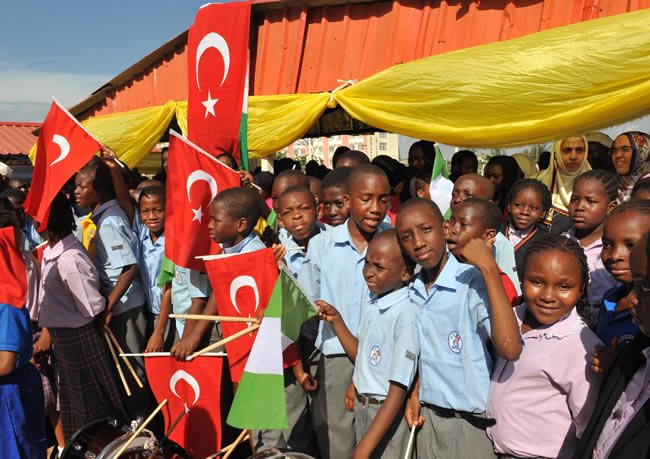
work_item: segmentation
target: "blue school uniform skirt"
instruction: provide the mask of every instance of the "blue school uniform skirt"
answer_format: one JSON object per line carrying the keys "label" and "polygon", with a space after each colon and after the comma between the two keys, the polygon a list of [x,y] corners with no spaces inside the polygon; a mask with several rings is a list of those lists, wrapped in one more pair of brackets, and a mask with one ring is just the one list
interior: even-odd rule
{"label": "blue school uniform skirt", "polygon": [[46,446],[43,390],[39,373],[33,365],[27,364],[18,368],[10,375],[0,378],[0,458],[30,458],[41,459],[46,457]]}

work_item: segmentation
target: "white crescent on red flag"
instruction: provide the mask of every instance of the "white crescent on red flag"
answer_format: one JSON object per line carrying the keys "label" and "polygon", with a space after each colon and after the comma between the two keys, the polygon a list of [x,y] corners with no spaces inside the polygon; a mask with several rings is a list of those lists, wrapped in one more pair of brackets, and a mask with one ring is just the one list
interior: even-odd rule
{"label": "white crescent on red flag", "polygon": [[211,202],[220,191],[241,185],[239,173],[231,169],[175,132],[170,130],[170,140],[168,154],[168,170],[166,191],[165,255],[178,266],[205,271],[204,262],[194,257],[209,254],[212,242],[208,234],[209,208]]}
{"label": "white crescent on red flag", "polygon": [[199,9],[188,35],[188,138],[193,142],[215,156],[226,152],[240,159],[240,125],[245,88],[247,88],[247,67],[251,2],[233,2],[221,4],[206,4]]}
{"label": "white crescent on red flag", "polygon": [[33,217],[40,224],[39,228],[43,230],[47,226],[50,204],[56,195],[64,185],[80,168],[84,166],[101,147],[100,143],[91,136],[71,114],[54,100],[42,126],[37,142],[37,149],[31,187],[25,202],[25,212]]}
{"label": "white crescent on red flag", "polygon": [[[219,315],[245,317],[250,317],[253,322],[259,310],[265,309],[273,291],[278,275],[278,271],[272,249],[268,248],[217,259],[206,261],[206,266]],[[239,382],[255,338],[255,334],[246,335],[226,344],[226,348],[232,381]],[[221,328],[225,338],[250,326],[248,323],[221,322]]]}
{"label": "white crescent on red flag", "polygon": [[221,400],[229,400],[232,394],[225,394],[221,391],[225,386],[231,391],[231,387],[224,372],[224,357],[197,357],[190,361],[178,361],[171,357],[145,357],[145,366],[148,380],[155,397],[159,402],[166,398],[168,402],[162,411],[165,421],[165,430],[187,409],[187,415],[183,417],[168,437],[184,448],[191,457],[204,458],[221,449],[224,427],[222,409],[227,410],[228,406],[222,407]]}

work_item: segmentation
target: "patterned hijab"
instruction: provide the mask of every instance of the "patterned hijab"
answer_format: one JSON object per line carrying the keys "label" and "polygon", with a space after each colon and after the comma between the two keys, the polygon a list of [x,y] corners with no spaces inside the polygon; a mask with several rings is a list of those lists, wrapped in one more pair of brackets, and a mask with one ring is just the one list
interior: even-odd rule
{"label": "patterned hijab", "polygon": [[[558,140],[554,143],[550,161],[549,167],[538,173],[535,178],[545,184],[550,190],[552,197],[552,203],[553,207],[562,211],[567,212],[573,188],[573,183],[578,176],[587,171],[592,170],[587,160],[588,156],[587,152],[588,142],[584,135],[579,136],[572,136]],[[585,149],[584,159],[579,169],[573,173],[568,171],[562,160],[561,147],[563,140],[576,137],[580,137],[584,143]]]}
{"label": "patterned hijab", "polygon": [[629,200],[634,185],[641,179],[650,175],[650,136],[645,133],[637,131],[629,131],[618,136],[627,136],[633,151],[629,170],[627,174],[620,176],[619,204]]}

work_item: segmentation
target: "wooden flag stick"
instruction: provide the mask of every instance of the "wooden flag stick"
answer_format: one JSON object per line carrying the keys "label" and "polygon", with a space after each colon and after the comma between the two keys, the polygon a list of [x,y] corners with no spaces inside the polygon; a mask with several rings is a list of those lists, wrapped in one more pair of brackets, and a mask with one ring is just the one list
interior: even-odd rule
{"label": "wooden flag stick", "polygon": [[177,417],[166,432],[164,437],[169,437],[169,436],[173,431],[185,415],[189,413],[189,407],[188,409],[186,405],[185,406],[183,410]]}
{"label": "wooden flag stick", "polygon": [[243,430],[237,438],[228,448],[225,452],[223,459],[227,459],[233,452],[238,445],[242,442],[246,440],[248,435],[249,435],[249,431],[247,430]]}
{"label": "wooden flag stick", "polygon": [[191,355],[188,359],[189,360],[204,354],[222,346],[240,337],[257,330],[260,326],[259,324],[255,324],[230,336],[208,346],[198,351]]}
{"label": "wooden flag stick", "polygon": [[305,250],[305,247],[303,246],[299,246],[295,247],[288,247],[284,249],[288,252],[293,251],[300,251]]}
{"label": "wooden flag stick", "polygon": [[129,438],[126,442],[115,455],[114,458],[119,458],[120,456],[137,437],[158,412],[167,404],[168,400],[164,399],[158,406],[140,426],[136,430]]}
{"label": "wooden flag stick", "polygon": [[120,365],[119,366],[119,361],[115,352],[113,348],[109,337],[105,331],[103,335],[106,341],[107,345],[113,360],[118,372],[120,378],[128,397],[132,395],[129,387],[127,383]]}
{"label": "wooden flag stick", "polygon": [[[128,357],[122,356],[122,358],[131,374],[134,379],[139,387],[139,388],[143,388],[143,384],[141,380],[138,376],[136,372],[128,359]],[[121,356],[124,352],[108,326],[105,326],[107,334],[117,350]]]}
{"label": "wooden flag stick", "polygon": [[187,314],[170,314],[168,318],[174,318],[194,320],[206,320],[210,321],[231,322],[246,322],[257,323],[257,320],[255,318],[245,317],[229,316],[209,315]]}

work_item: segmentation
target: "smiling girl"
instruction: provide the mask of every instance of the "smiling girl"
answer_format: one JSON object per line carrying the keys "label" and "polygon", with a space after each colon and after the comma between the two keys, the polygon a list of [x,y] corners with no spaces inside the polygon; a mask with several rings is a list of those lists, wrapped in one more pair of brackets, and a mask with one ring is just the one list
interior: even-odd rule
{"label": "smiling girl", "polygon": [[496,425],[488,429],[488,436],[492,439],[496,453],[508,456],[523,457],[550,457],[559,458],[572,457],[576,443],[591,416],[598,391],[599,379],[590,366],[590,358],[594,348],[600,341],[582,320],[581,314],[588,309],[586,290],[588,282],[588,268],[584,253],[576,242],[558,235],[548,234],[531,244],[526,257],[526,267],[523,280],[523,295],[525,303],[515,309],[524,345],[519,359],[510,362],[499,356],[493,373],[487,415],[495,418]]}

